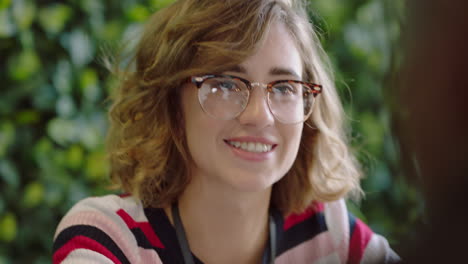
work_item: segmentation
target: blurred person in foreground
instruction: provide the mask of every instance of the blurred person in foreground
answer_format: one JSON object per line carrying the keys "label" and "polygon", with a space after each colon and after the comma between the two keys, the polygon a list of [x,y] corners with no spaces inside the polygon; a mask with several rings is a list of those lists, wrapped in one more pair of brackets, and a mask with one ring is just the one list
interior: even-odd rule
{"label": "blurred person in foreground", "polygon": [[424,222],[414,228],[414,233],[403,241],[401,254],[407,263],[468,263],[467,247],[468,199],[467,193],[468,185],[468,135],[467,108],[468,94],[467,84],[468,68],[468,20],[466,16],[468,9],[468,1],[462,0],[445,1],[439,0],[408,0],[406,26],[403,31],[403,48],[397,51],[405,55],[401,69],[395,72],[395,85],[391,88],[396,97],[398,103],[394,109],[396,132],[399,137],[402,159],[407,179],[421,190],[424,200]]}
{"label": "blurred person in foreground", "polygon": [[204,0],[180,0],[154,14],[149,20],[135,53],[134,70],[124,74],[110,111],[111,124],[108,140],[112,181],[127,194],[88,198],[75,205],[60,222],[54,238],[53,263],[386,263],[395,262],[399,258],[390,248],[386,239],[374,233],[361,221],[348,212],[344,200],[350,194],[361,194],[359,182],[361,173],[347,142],[342,107],[336,91],[327,58],[308,18],[304,4],[299,1],[245,0],[220,1]]}

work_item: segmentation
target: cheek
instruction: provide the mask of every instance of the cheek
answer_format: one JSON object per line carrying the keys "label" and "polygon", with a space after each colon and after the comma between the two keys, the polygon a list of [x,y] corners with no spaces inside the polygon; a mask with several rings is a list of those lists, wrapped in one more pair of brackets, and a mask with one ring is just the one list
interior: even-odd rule
{"label": "cheek", "polygon": [[287,127],[283,134],[283,137],[286,143],[287,149],[285,155],[287,155],[288,159],[292,166],[292,164],[296,158],[299,148],[301,140],[302,134],[302,130],[303,124],[299,124],[292,127]]}
{"label": "cheek", "polygon": [[181,105],[183,116],[183,127],[189,152],[192,157],[196,156],[197,148],[196,140],[199,136],[198,133],[201,128],[197,129],[198,118],[200,118],[197,107],[198,107],[197,103],[198,103],[195,91],[193,91],[197,89],[191,89],[194,87],[184,87],[181,94]]}
{"label": "cheek", "polygon": [[196,89],[188,90],[194,87],[188,87],[184,92],[182,99],[182,106],[184,117],[184,123],[185,135],[187,142],[189,152],[194,161],[198,164],[209,156],[209,151],[214,147],[217,131],[219,131],[219,125],[206,115],[201,108],[199,104]]}

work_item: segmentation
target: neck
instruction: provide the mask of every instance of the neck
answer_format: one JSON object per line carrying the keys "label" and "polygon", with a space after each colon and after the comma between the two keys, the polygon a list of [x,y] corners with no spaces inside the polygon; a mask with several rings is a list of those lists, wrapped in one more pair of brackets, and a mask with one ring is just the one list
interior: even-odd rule
{"label": "neck", "polygon": [[259,192],[249,193],[223,188],[219,186],[210,186],[206,183],[193,180],[189,185],[179,199],[179,208],[181,217],[191,251],[206,263],[260,263],[268,238],[268,214],[271,192],[271,187]]}

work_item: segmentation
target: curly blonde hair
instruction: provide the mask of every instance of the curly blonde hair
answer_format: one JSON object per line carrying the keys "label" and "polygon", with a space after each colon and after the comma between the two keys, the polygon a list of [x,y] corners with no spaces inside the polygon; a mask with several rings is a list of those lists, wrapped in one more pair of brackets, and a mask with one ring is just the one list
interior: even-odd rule
{"label": "curly blonde hair", "polygon": [[133,70],[123,74],[110,111],[110,126],[107,143],[111,164],[111,179],[116,186],[140,199],[145,206],[164,207],[176,201],[190,181],[189,166],[192,162],[187,145],[180,102],[180,89],[188,76],[219,72],[241,63],[258,48],[273,23],[279,22],[284,24],[295,41],[303,61],[304,79],[322,84],[324,88],[314,107],[314,111],[304,127],[298,155],[291,169],[281,180],[274,184],[272,194],[272,205],[285,213],[300,212],[314,201],[326,202],[338,199],[352,192],[360,194],[359,178],[361,174],[360,169],[349,149],[344,124],[344,113],[336,90],[329,61],[309,20],[304,3],[300,1],[250,0],[213,1],[209,0],[180,0],[152,15],[146,25],[132,61]]}

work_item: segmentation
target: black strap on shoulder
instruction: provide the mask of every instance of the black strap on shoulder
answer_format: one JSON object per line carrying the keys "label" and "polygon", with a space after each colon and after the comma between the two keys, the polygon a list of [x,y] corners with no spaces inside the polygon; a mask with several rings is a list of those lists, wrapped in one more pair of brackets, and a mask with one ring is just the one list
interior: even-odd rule
{"label": "black strap on shoulder", "polygon": [[172,204],[172,214],[176,232],[178,241],[181,249],[185,264],[194,264],[194,260],[192,254],[190,250],[184,229],[182,225],[182,221],[181,220],[177,203]]}
{"label": "black strap on shoulder", "polygon": [[272,215],[270,213],[269,220],[269,228],[270,234],[269,232],[270,248],[270,264],[274,264],[274,262],[276,255],[276,224],[274,219]]}

